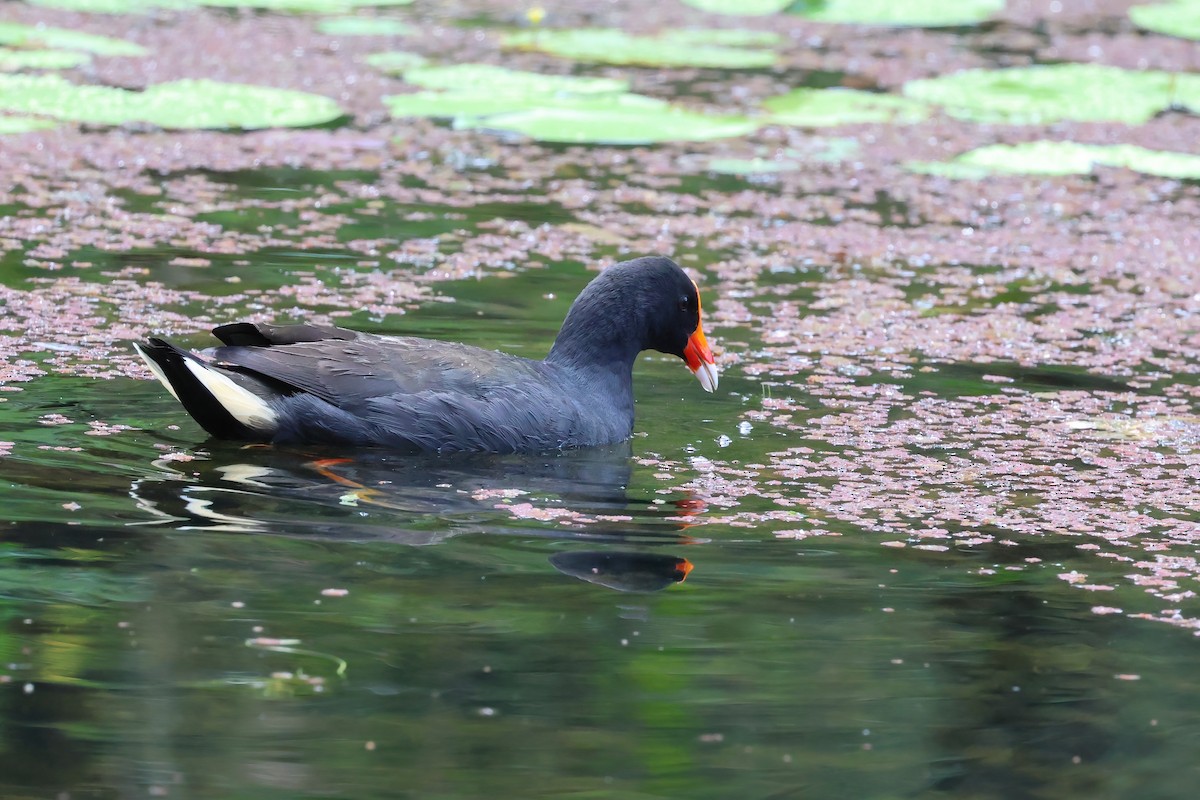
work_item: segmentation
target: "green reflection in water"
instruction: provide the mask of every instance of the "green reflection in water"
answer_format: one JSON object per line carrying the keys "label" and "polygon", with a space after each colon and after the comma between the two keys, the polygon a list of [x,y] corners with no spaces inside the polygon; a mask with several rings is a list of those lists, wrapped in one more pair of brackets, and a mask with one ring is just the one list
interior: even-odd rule
{"label": "green reflection in water", "polygon": [[[1128,567],[1079,555],[1077,539],[1061,537],[960,547],[948,552],[891,549],[849,524],[828,523],[835,536],[806,541],[774,538],[770,525],[693,524],[722,511],[695,507],[680,485],[696,474],[695,457],[765,464],[768,453],[808,442],[764,424],[735,436],[737,416],[760,397],[761,385],[729,371],[717,396],[705,395],[675,359],[648,354],[637,366],[638,423],[631,450],[540,457],[413,460],[325,451],[283,451],[210,443],[156,383],[46,377],[0,399],[0,440],[15,442],[0,469],[0,794],[11,796],[366,797],[1058,797],[1124,796],[1135,783],[1144,797],[1188,797],[1196,717],[1177,699],[1191,690],[1192,641],[1176,629],[1091,613],[1095,600],[1057,577],[1079,566],[1097,584],[1112,583],[1105,605],[1138,604],[1140,592],[1119,580]],[[537,357],[545,353],[567,306],[590,275],[581,263],[445,286],[455,301],[361,327],[457,339]],[[551,557],[589,552],[684,558],[695,566],[687,580],[656,592],[620,593],[556,569]],[[916,373],[905,389],[954,396],[995,390],[968,366],[940,364],[938,373]],[[1119,391],[1092,375],[986,366],[1027,386]],[[574,526],[513,512],[521,504],[596,518]],[[815,269],[763,280],[763,286],[821,279]],[[137,427],[111,436],[92,436],[91,420]],[[767,511],[770,502],[750,496],[739,508]],[[349,455],[355,460],[323,466],[318,459]],[[777,527],[804,528],[802,517]],[[41,424],[56,413],[70,422]]]}

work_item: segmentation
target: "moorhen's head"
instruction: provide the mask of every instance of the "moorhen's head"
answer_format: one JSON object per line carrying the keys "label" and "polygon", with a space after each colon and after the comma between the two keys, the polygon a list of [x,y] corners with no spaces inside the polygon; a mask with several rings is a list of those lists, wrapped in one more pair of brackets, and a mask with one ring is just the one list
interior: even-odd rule
{"label": "moorhen's head", "polygon": [[650,349],[677,356],[685,361],[706,391],[711,392],[718,386],[719,373],[702,327],[701,302],[697,285],[673,260],[663,257],[643,257],[614,265],[606,269],[584,289],[572,306],[551,352],[552,356],[577,363],[615,361],[630,363],[639,351]]}

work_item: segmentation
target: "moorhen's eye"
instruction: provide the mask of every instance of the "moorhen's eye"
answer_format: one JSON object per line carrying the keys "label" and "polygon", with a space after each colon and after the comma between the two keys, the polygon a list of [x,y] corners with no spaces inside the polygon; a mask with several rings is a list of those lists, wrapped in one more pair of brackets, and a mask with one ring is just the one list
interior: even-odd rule
{"label": "moorhen's eye", "polygon": [[678,306],[680,311],[686,313],[689,309],[689,300],[687,296],[681,296],[679,300]]}

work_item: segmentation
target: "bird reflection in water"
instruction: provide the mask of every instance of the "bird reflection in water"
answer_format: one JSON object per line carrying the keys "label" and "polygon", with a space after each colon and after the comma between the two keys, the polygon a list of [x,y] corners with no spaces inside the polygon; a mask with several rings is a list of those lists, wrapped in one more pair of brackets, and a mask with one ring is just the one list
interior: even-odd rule
{"label": "bird reflection in water", "polygon": [[[637,550],[562,550],[549,558],[555,570],[596,585],[627,592],[659,591],[685,579],[693,564],[678,556],[644,552],[648,548],[699,543],[684,532],[690,525],[678,519],[703,512],[704,502],[686,496],[662,508],[651,498],[630,497],[631,451],[629,444],[538,455],[469,454],[413,456],[361,450],[348,457],[344,451],[290,451],[276,447],[234,445],[213,441],[208,457],[184,462],[165,460],[154,462],[159,471],[136,480],[130,490],[140,509],[154,517],[148,524],[168,524],[183,530],[219,531],[344,541],[431,545],[459,535],[483,533],[560,540],[568,548],[584,543],[633,546]],[[568,524],[541,527],[505,510],[514,502],[552,518],[561,514]]]}

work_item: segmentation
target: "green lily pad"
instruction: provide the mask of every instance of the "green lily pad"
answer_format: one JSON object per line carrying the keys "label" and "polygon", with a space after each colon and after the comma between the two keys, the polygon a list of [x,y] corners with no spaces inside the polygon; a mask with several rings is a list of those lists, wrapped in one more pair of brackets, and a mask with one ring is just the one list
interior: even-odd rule
{"label": "green lily pad", "polygon": [[626,80],[545,75],[474,64],[416,67],[404,72],[404,81],[427,89],[413,94],[385,97],[385,102],[393,116],[451,117],[456,128],[482,128],[520,133],[542,141],[584,143],[640,144],[671,140],[680,141],[712,139],[743,134],[758,128],[758,123],[739,117],[719,117],[685,111],[659,99],[628,93]]}
{"label": "green lily pad", "polygon": [[53,121],[29,117],[18,117],[0,116],[0,135],[24,133],[56,127],[57,123]]}
{"label": "green lily pad", "polygon": [[429,90],[413,94],[384,97],[385,102],[394,116],[448,117],[453,118],[486,116],[549,106],[604,108],[632,104],[641,108],[666,104],[660,101],[627,93],[628,83],[624,80],[546,75],[478,64],[417,67],[403,71],[405,81]]}
{"label": "green lily pad", "polygon": [[348,12],[360,7],[381,6],[396,6],[410,4],[414,0],[26,0],[32,4],[45,7],[94,13],[117,14],[148,13],[157,9],[181,9],[198,7],[251,8],[266,10],[302,13],[331,13]]}
{"label": "green lily pad", "polygon": [[904,97],[847,89],[822,89],[800,88],[786,94],[766,100],[763,105],[772,115],[772,121],[782,124],[806,127],[818,127],[849,124],[887,122],[908,123],[918,122],[928,117],[928,108],[923,104]]}
{"label": "green lily pad", "polygon": [[546,108],[570,109],[583,112],[626,111],[633,113],[641,111],[656,111],[668,107],[666,101],[629,93],[570,95],[519,95],[472,90],[441,92],[423,92],[385,97],[384,101],[393,116],[443,117],[450,118],[473,118]]}
{"label": "green lily pad", "polygon": [[[731,47],[770,47],[784,43],[784,37],[774,32],[745,29],[681,29],[672,31],[664,35],[673,43],[688,43],[700,45],[711,45]],[[661,40],[662,36],[650,38]]]}
{"label": "green lily pad", "polygon": [[[535,30],[510,33],[502,39],[505,46],[527,50],[533,50],[579,61],[610,64],[665,67],[766,68],[775,64],[778,56],[770,50],[752,49],[742,43],[760,43],[760,32],[683,31],[667,32],[657,36],[634,36],[615,29],[577,29],[573,30]],[[735,41],[738,46],[730,46],[729,41]]]}
{"label": "green lily pad", "polygon": [[525,96],[543,96],[559,94],[584,94],[622,92],[630,88],[626,80],[555,75],[545,75],[480,64],[460,64],[449,66],[428,66],[405,71],[404,80],[408,83],[428,89],[464,90]]}
{"label": "green lily pad", "polygon": [[196,5],[234,8],[249,7],[262,10],[304,13],[335,13],[348,11],[362,7],[399,6],[411,4],[415,0],[192,0]]}
{"label": "green lily pad", "polygon": [[1014,145],[992,145],[967,152],[948,162],[913,162],[907,166],[915,171],[955,178],[977,178],[995,174],[1020,174],[1053,175],[1088,174],[1097,166],[1120,167],[1151,175],[1180,179],[1200,179],[1200,155],[1153,150],[1131,145],[1092,145],[1066,141],[1036,141]]}
{"label": "green lily pad", "polygon": [[337,17],[320,20],[316,25],[318,32],[328,35],[343,36],[402,36],[412,34],[414,29],[409,25],[399,21],[386,18],[368,17]]}
{"label": "green lily pad", "polygon": [[1140,5],[1130,8],[1129,15],[1132,21],[1141,28],[1163,34],[1191,39],[1200,39],[1200,3],[1193,0],[1177,0],[1177,2],[1148,5]]}
{"label": "green lily pad", "polygon": [[314,125],[336,119],[343,113],[334,101],[319,95],[261,87],[204,80],[186,80],[154,85],[142,93],[101,86],[77,86],[55,75],[0,75],[0,110],[102,125],[118,125],[131,122],[143,122],[170,129],[229,128],[249,129]]}
{"label": "green lily pad", "polygon": [[30,5],[80,12],[104,14],[122,14],[145,13],[161,8],[169,8],[180,9],[196,5],[186,0],[26,0]]}
{"label": "green lily pad", "polygon": [[29,69],[55,70],[60,69],[67,69],[83,65],[91,61],[91,56],[84,52],[61,50],[21,49],[0,48],[0,71],[17,71]]}
{"label": "green lily pad", "polygon": [[0,23],[0,44],[27,47],[37,47],[81,51],[102,56],[141,56],[148,52],[142,47],[132,42],[65,29],[8,23]]}
{"label": "green lily pad", "polygon": [[976,25],[1003,9],[1006,0],[957,0],[950,2],[943,0],[801,0],[790,6],[789,11],[812,20],[833,23],[905,27],[950,27]]}
{"label": "green lily pad", "polygon": [[461,128],[481,128],[519,133],[542,142],[634,145],[670,141],[703,141],[745,135],[757,129],[760,124],[746,117],[706,115],[665,105],[664,107],[635,109],[539,108],[483,118],[460,118],[454,126]]}
{"label": "green lily pad", "polygon": [[392,74],[403,73],[411,69],[425,65],[428,61],[424,56],[414,53],[399,51],[392,51],[372,54],[366,57],[365,61],[371,66],[384,72]]}
{"label": "green lily pad", "polygon": [[687,5],[706,12],[728,15],[763,16],[782,11],[792,5],[795,0],[682,0]]}
{"label": "green lily pad", "polygon": [[909,82],[903,87],[904,94],[914,99],[944,106],[951,116],[977,121],[1019,124],[1039,124],[1066,120],[1081,121],[1113,121],[1139,125],[1174,104],[1200,109],[1200,76],[1156,71],[1135,71],[1093,64],[1060,64],[993,70],[970,70],[940,77]]}

